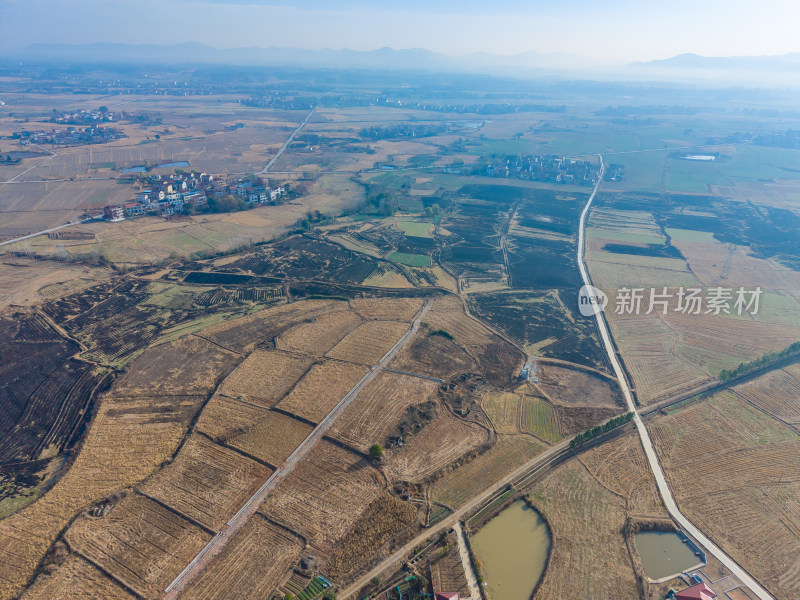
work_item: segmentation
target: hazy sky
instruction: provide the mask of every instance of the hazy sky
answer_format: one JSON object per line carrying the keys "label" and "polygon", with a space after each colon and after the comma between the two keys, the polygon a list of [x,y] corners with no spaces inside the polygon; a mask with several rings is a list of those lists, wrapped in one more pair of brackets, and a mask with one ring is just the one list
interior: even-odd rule
{"label": "hazy sky", "polygon": [[0,0],[0,51],[7,51],[34,42],[82,43],[97,42],[158,43],[201,42],[218,48],[278,46],[367,50],[387,46],[395,48],[425,48],[456,56],[478,50],[507,55],[527,51],[574,53],[602,61],[619,62],[664,58],[687,51],[714,56],[772,54],[800,51],[800,4],[795,0],[531,0],[398,0],[392,3],[363,0],[220,0],[212,1],[168,0]]}

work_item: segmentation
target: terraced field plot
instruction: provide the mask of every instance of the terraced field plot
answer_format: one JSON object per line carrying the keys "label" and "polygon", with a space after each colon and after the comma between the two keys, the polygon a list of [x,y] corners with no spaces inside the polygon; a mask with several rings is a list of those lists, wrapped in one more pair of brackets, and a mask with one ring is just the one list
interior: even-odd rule
{"label": "terraced field plot", "polygon": [[330,350],[345,336],[362,323],[362,318],[350,311],[343,310],[327,313],[316,318],[311,322],[299,324],[277,337],[275,343],[277,348],[305,353],[315,356],[322,356]]}
{"label": "terraced field plot", "polygon": [[364,459],[323,440],[305,461],[296,468],[266,500],[259,512],[305,537],[313,545],[328,547],[340,539],[362,512],[384,489],[384,478]]}
{"label": "terraced field plot", "polygon": [[358,396],[337,419],[331,431],[331,435],[365,453],[373,443],[385,444],[387,438],[395,429],[409,407],[422,403],[437,390],[437,382],[388,372],[382,372],[360,391]]}
{"label": "terraced field plot", "polygon": [[555,443],[561,439],[560,427],[558,413],[554,406],[541,398],[525,395],[521,399],[521,404],[519,409],[521,414],[521,424],[524,431],[528,431],[546,442]]}
{"label": "terraced field plot", "polygon": [[367,321],[350,333],[326,355],[330,357],[370,366],[377,364],[381,359],[409,329],[408,324],[396,321]]}
{"label": "terraced field plot", "polygon": [[184,567],[205,545],[211,539],[211,535],[156,503],[140,496],[133,496],[119,502],[107,516],[99,520],[84,516],[74,523],[67,532],[65,537],[71,548],[104,569],[139,594],[147,598],[158,598],[162,592]]}
{"label": "terraced field plot", "polygon": [[238,600],[245,597],[266,597],[273,592],[292,564],[298,559],[303,548],[303,541],[285,529],[267,521],[261,515],[256,514],[213,561],[187,588],[180,597],[192,600]]}
{"label": "terraced field plot", "polygon": [[218,388],[218,393],[235,398],[241,396],[244,400],[269,408],[279,401],[311,367],[312,359],[278,351],[256,350],[247,357],[225,380]]}
{"label": "terraced field plot", "polygon": [[477,363],[465,349],[443,335],[433,335],[430,327],[420,328],[411,341],[399,351],[394,360],[392,366],[398,369],[440,378],[447,379],[457,374],[471,372],[477,369]]}
{"label": "terraced field plot", "polygon": [[111,579],[102,573],[99,569],[76,554],[71,554],[53,575],[39,578],[26,592],[23,596],[26,600],[78,600],[82,598],[101,598],[109,600],[134,600],[136,597],[125,590]]}
{"label": "terraced field plot", "polygon": [[388,453],[386,469],[395,480],[418,482],[432,475],[449,464],[476,450],[488,441],[489,433],[485,427],[457,419],[441,408],[438,417],[418,433],[408,438],[403,446]]}
{"label": "terraced field plot", "polygon": [[412,322],[415,316],[423,306],[423,300],[415,298],[355,298],[350,300],[350,306],[352,310],[364,318],[370,320],[391,320],[408,322]]}
{"label": "terraced field plot", "polygon": [[333,408],[358,382],[367,372],[366,368],[358,365],[337,361],[330,360],[320,364],[315,364],[286,397],[277,404],[277,408],[284,410],[303,418],[317,423],[327,415]]}
{"label": "terraced field plot", "polygon": [[208,402],[201,413],[196,426],[197,430],[207,435],[218,442],[225,443],[230,439],[246,432],[269,413],[266,409],[234,399],[215,394]]}
{"label": "terraced field plot", "polygon": [[271,411],[257,421],[244,433],[230,437],[228,443],[232,446],[272,465],[279,466],[312,431],[312,426],[277,412]]}
{"label": "terraced field plot", "polygon": [[201,435],[193,435],[184,445],[173,463],[162,470],[142,487],[143,493],[169,506],[180,513],[215,531],[221,530],[224,525],[252,495],[271,474],[273,470],[234,451],[218,445]]}

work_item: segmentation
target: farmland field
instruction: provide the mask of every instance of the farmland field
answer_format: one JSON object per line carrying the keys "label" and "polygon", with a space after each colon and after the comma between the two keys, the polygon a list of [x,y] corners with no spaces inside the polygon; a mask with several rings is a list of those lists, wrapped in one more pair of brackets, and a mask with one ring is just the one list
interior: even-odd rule
{"label": "farmland field", "polygon": [[409,328],[406,323],[395,321],[367,321],[358,327],[343,339],[327,353],[327,357],[344,360],[371,366],[379,362],[382,357],[388,352]]}
{"label": "farmland field", "polygon": [[372,320],[392,320],[410,322],[422,307],[422,300],[413,298],[355,298],[350,301],[350,309],[365,319]]}
{"label": "farmland field", "polygon": [[621,531],[626,521],[626,502],[600,484],[580,462],[570,461],[556,469],[533,487],[528,496],[533,505],[540,511],[550,527],[554,540],[546,571],[533,598],[580,598],[601,600],[610,597],[639,598],[639,586],[633,564]]}
{"label": "farmland field", "polygon": [[[691,519],[781,600],[796,597],[800,590],[800,540],[797,535],[798,525],[798,456],[800,441],[796,430],[760,411],[744,400],[734,388],[655,420],[648,427],[673,492],[685,513]],[[742,386],[745,397],[760,378]],[[774,376],[766,375],[767,380],[774,380]]]}
{"label": "farmland field", "polygon": [[277,412],[271,411],[256,421],[243,432],[228,438],[228,444],[271,465],[279,466],[311,432],[312,428],[307,424]]}
{"label": "farmland field", "polygon": [[561,439],[561,434],[557,410],[548,402],[540,398],[533,396],[524,395],[521,399],[520,413],[521,415],[521,422],[523,429],[535,435],[539,438],[547,442],[554,443]]}
{"label": "farmland field", "polygon": [[279,336],[275,340],[276,348],[295,351],[317,356],[322,356],[332,349],[339,341],[363,322],[360,317],[349,311],[336,311],[327,313],[317,318],[312,322],[299,324]]}
{"label": "farmland field", "polygon": [[205,572],[199,576],[180,596],[192,600],[237,600],[243,597],[253,597],[257,594],[266,597],[275,589],[290,567],[298,558],[303,548],[302,540],[287,530],[266,520],[261,515],[255,514],[220,555],[216,557]]}
{"label": "farmland field", "polygon": [[315,364],[284,399],[277,404],[278,408],[314,422],[318,422],[327,415],[330,411],[358,382],[368,370],[360,365],[330,360],[319,364]]}
{"label": "farmland field", "polygon": [[366,452],[373,443],[386,444],[388,436],[394,431],[409,407],[422,403],[437,390],[437,384],[433,381],[387,372],[382,372],[360,391],[358,396],[338,418],[330,434],[360,451]]}
{"label": "farmland field", "polygon": [[76,552],[96,564],[144,597],[157,598],[183,567],[211,538],[210,534],[152,501],[138,496],[132,496],[119,502],[106,517],[98,520],[85,516],[78,519],[66,532],[65,539]]}
{"label": "farmland field", "polygon": [[212,439],[225,444],[230,439],[248,430],[268,414],[266,409],[256,405],[246,403],[236,399],[215,394],[206,404],[197,422],[196,429],[207,435]]}
{"label": "farmland field", "polygon": [[225,380],[219,387],[218,393],[232,397],[241,397],[246,401],[266,407],[271,407],[281,399],[307,371],[311,367],[312,359],[300,357],[296,355],[283,352],[256,350],[245,359]]}
{"label": "farmland field", "polygon": [[485,427],[455,418],[450,413],[440,408],[440,415],[417,434],[410,436],[402,447],[387,452],[387,471],[396,479],[403,481],[418,482],[428,477],[467,454],[476,450],[488,441],[489,435]]}
{"label": "farmland field", "polygon": [[297,468],[265,502],[259,510],[268,518],[288,527],[308,540],[313,545],[327,547],[339,540],[371,502],[378,497],[384,488],[384,480],[380,473],[363,458],[340,448],[328,442],[322,442],[308,459]]}
{"label": "farmland field", "polygon": [[40,576],[22,597],[26,600],[77,600],[81,598],[101,598],[109,600],[133,600],[135,597],[101,572],[97,567],[75,554],[71,554],[52,576]]}
{"label": "farmland field", "polygon": [[272,473],[271,469],[224,447],[218,445],[201,435],[192,435],[183,446],[172,464],[164,468],[141,488],[141,492],[212,530],[221,530],[223,526],[252,495]]}

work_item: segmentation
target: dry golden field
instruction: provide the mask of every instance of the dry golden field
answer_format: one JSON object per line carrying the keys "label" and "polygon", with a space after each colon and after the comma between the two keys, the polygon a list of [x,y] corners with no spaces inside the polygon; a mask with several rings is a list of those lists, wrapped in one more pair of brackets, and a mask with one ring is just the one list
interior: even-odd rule
{"label": "dry golden field", "polygon": [[546,449],[546,445],[530,436],[524,435],[505,436],[499,434],[497,442],[492,448],[474,459],[446,474],[435,483],[431,491],[431,499],[455,508],[463,504],[471,498],[488,488],[510,471],[518,467],[542,452]]}
{"label": "dry golden field", "polygon": [[261,341],[269,341],[294,325],[305,321],[329,310],[338,303],[325,300],[306,300],[265,309],[238,319],[221,323],[204,330],[202,336],[232,351],[243,353],[251,353]]}
{"label": "dry golden field", "polygon": [[107,516],[98,519],[82,515],[65,533],[65,540],[74,551],[96,564],[140,595],[146,598],[158,598],[163,591],[188,563],[210,540],[212,536],[193,524],[149,499],[135,495],[119,502]]}
{"label": "dry golden field", "polygon": [[547,568],[534,599],[571,598],[605,600],[609,598],[639,598],[640,591],[633,564],[622,530],[626,520],[626,501],[600,484],[580,462],[574,460],[560,466],[533,487],[527,497],[547,520],[552,536],[551,551]]}
{"label": "dry golden field", "polygon": [[411,322],[422,307],[423,300],[416,298],[356,298],[350,300],[350,306],[352,310],[364,318],[370,320],[391,320]]}
{"label": "dry golden field", "polygon": [[800,438],[796,430],[764,413],[745,400],[753,386],[766,378],[761,377],[748,384],[726,391],[651,422],[648,427],[671,488],[684,514],[780,600],[795,598],[800,594],[800,507]]}
{"label": "dry golden field", "polygon": [[760,410],[779,420],[791,425],[797,429],[800,425],[800,373],[800,365],[794,364],[781,369],[772,371],[748,383],[740,385],[734,388],[736,394]]}
{"label": "dry golden field", "polygon": [[337,419],[330,434],[340,440],[364,452],[374,443],[383,444],[402,418],[408,407],[422,403],[437,390],[437,382],[383,371],[361,390],[358,396]]}
{"label": "dry golden field", "polygon": [[137,597],[128,592],[103,573],[95,566],[76,554],[71,554],[52,576],[40,576],[35,582],[20,598],[27,600],[79,600],[92,598],[107,600],[133,600]]}
{"label": "dry golden field", "polygon": [[185,516],[215,531],[221,530],[224,525],[254,493],[272,473],[271,469],[230,449],[218,445],[201,435],[196,434],[191,436],[181,449],[176,459],[147,482],[141,489],[144,494],[165,504]]}
{"label": "dry golden field", "polygon": [[398,352],[393,360],[392,366],[398,369],[440,378],[445,380],[459,373],[471,372],[477,369],[477,364],[467,351],[454,342],[441,335],[430,335],[430,329],[421,328],[408,343]]}
{"label": "dry golden field", "polygon": [[218,346],[196,336],[190,335],[165,344],[157,345],[143,352],[128,369],[125,377],[121,379],[115,387],[115,395],[122,396],[183,395],[204,395],[213,390],[241,359],[233,353],[224,350]]}
{"label": "dry golden field", "polygon": [[215,394],[205,406],[196,424],[197,431],[204,433],[216,441],[223,443],[247,431],[268,414],[267,409],[230,398]]}
{"label": "dry golden field", "polygon": [[305,423],[287,416],[278,412],[270,412],[257,421],[245,432],[228,438],[228,444],[272,465],[279,466],[312,431],[312,427]]}
{"label": "dry golden field", "polygon": [[351,578],[357,570],[367,565],[373,557],[379,556],[385,543],[417,522],[418,509],[416,505],[401,500],[388,494],[384,494],[372,503],[352,526],[342,541],[336,547],[327,566],[325,573],[340,583]]}
{"label": "dry golden field", "polygon": [[259,511],[270,519],[290,528],[304,537],[310,543],[318,547],[330,547],[340,539],[371,502],[380,495],[386,484],[381,474],[364,459],[329,442],[322,441],[314,450],[312,454],[289,475],[274,492],[269,495]]}
{"label": "dry golden field", "polygon": [[186,589],[180,596],[188,600],[239,600],[243,598],[267,598],[279,584],[291,565],[298,559],[303,548],[303,541],[285,529],[267,521],[259,514],[255,514],[236,535],[220,554],[209,565]]}
{"label": "dry golden field", "polygon": [[409,329],[408,324],[396,321],[367,321],[346,336],[332,350],[327,353],[327,357],[344,360],[369,366],[375,365],[395,344]]}
{"label": "dry golden field", "polygon": [[416,434],[407,438],[404,446],[385,452],[387,459],[385,468],[393,480],[419,482],[484,444],[489,440],[489,433],[485,427],[456,418],[440,406],[438,417]]}
{"label": "dry golden field", "polygon": [[338,342],[355,328],[362,323],[362,319],[351,311],[343,310],[329,312],[316,318],[310,322],[297,325],[287,331],[276,338],[275,343],[277,348],[290,351],[300,352],[314,356],[322,356],[334,347]]}
{"label": "dry golden field", "polygon": [[652,516],[665,517],[666,513],[639,439],[634,433],[629,433],[580,454],[578,459],[601,484],[623,498],[624,498],[629,516]]}
{"label": "dry golden field", "polygon": [[0,279],[5,283],[0,290],[0,308],[12,305],[28,306],[47,300],[54,300],[106,281],[111,277],[110,269],[89,267],[67,263],[21,258],[0,261]]}
{"label": "dry golden field", "polygon": [[276,404],[311,367],[312,359],[280,351],[256,350],[247,357],[225,380],[218,388],[218,393],[235,398],[241,397],[247,401],[267,408]]}
{"label": "dry golden field", "polygon": [[318,422],[327,415],[330,411],[358,382],[368,370],[360,365],[331,360],[319,364],[315,364],[284,399],[277,404],[277,408],[284,410],[314,422]]}

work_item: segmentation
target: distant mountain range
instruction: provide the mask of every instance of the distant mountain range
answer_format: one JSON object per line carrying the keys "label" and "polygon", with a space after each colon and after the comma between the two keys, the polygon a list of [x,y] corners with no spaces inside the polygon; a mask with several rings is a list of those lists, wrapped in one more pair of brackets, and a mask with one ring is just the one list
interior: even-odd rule
{"label": "distant mountain range", "polygon": [[743,70],[762,69],[768,69],[783,70],[800,68],[800,53],[795,52],[781,55],[765,56],[707,57],[690,53],[682,54],[666,59],[634,63],[635,66],[688,69],[739,69]]}
{"label": "distant mountain range", "polygon": [[226,64],[246,66],[286,66],[322,68],[408,69],[472,71],[490,71],[495,68],[546,69],[583,68],[591,66],[591,61],[578,56],[564,53],[546,53],[529,52],[508,56],[495,55],[482,52],[457,57],[453,57],[423,49],[409,49],[397,50],[388,48],[366,51],[321,49],[317,50],[278,47],[256,48],[217,49],[198,43],[185,43],[172,45],[100,43],[82,45],[34,43],[10,55],[7,58],[31,61],[48,61],[64,63],[179,64]]}
{"label": "distant mountain range", "polygon": [[771,84],[786,87],[800,87],[800,52],[774,56],[705,57],[695,54],[683,54],[667,59],[613,66],[598,63],[584,57],[566,53],[540,53],[531,51],[513,55],[498,55],[482,52],[459,56],[451,56],[423,49],[402,49],[384,48],[368,51],[322,49],[318,50],[279,47],[257,48],[216,49],[200,43],[184,43],[171,45],[104,43],[80,45],[35,43],[1,57],[25,62],[69,64],[104,63],[146,65],[224,65],[338,69],[397,70],[484,74],[524,77],[551,76],[608,80],[656,80],[667,81]]}

